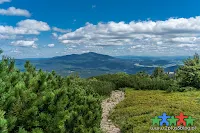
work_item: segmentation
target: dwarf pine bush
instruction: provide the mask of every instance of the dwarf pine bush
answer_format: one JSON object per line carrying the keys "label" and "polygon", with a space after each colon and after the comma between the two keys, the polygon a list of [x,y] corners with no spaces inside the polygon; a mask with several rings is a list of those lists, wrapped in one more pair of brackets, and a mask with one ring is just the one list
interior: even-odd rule
{"label": "dwarf pine bush", "polygon": [[14,67],[15,62],[12,59],[4,58],[0,63],[0,132],[3,133],[84,133],[88,132],[89,133],[100,132],[99,128],[100,124],[101,116],[101,112],[100,99],[98,95],[89,89],[85,89],[77,84],[71,84],[67,83],[65,79],[60,76],[56,75],[55,72],[49,73],[41,71],[43,70],[36,71],[36,68],[31,65],[30,62],[26,62],[25,67],[25,72],[21,72]]}

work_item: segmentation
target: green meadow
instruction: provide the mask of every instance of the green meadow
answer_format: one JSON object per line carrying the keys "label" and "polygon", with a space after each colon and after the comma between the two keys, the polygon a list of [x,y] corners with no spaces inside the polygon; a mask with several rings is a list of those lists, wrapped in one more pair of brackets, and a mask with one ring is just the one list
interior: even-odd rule
{"label": "green meadow", "polygon": [[175,92],[167,93],[166,91],[154,90],[146,90],[148,91],[140,90],[126,89],[125,92],[125,99],[117,105],[113,112],[112,112],[110,117],[116,125],[118,125],[123,133],[137,133],[160,132],[168,132],[166,131],[153,131],[149,129],[152,125],[152,119],[156,116],[161,116],[163,112],[165,112],[170,116],[178,116],[182,111],[185,115],[189,116],[192,116],[192,118],[195,118],[194,125],[195,127],[196,125],[196,130],[192,131],[167,131],[170,132],[190,132],[199,133],[200,131],[200,92],[198,91],[179,92]]}

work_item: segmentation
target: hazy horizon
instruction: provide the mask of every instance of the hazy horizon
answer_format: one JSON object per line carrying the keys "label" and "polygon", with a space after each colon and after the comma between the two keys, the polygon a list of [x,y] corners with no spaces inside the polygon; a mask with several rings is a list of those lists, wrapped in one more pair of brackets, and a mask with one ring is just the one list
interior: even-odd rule
{"label": "hazy horizon", "polygon": [[[175,56],[171,55],[167,56],[168,55],[163,56],[159,55],[155,56],[151,55],[120,55],[116,56],[108,55],[109,56],[113,57],[126,59],[127,58],[135,57],[139,57],[143,58],[141,57],[154,58],[185,58],[194,56],[192,55],[187,55],[189,56],[183,55],[179,55]],[[10,58],[19,59],[46,59],[50,58],[59,57],[71,55],[81,55],[90,53],[94,53],[103,55],[107,55],[107,54],[103,54],[94,52],[86,52],[88,53],[74,54],[69,54],[56,56],[48,57],[34,57],[30,58],[32,57],[18,58],[12,57]]]}

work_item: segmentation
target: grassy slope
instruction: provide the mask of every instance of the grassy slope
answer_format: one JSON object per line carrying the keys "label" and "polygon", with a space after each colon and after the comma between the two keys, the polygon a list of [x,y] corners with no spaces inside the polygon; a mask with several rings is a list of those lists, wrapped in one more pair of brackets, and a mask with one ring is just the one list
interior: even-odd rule
{"label": "grassy slope", "polygon": [[194,132],[198,132],[200,133],[200,92],[185,92],[167,93],[163,91],[154,90],[150,91],[135,90],[127,89],[125,93],[126,93],[126,97],[125,100],[118,104],[113,112],[110,117],[116,124],[120,126],[122,132],[129,133],[145,133],[150,132],[150,127],[152,124],[151,119],[156,116],[160,116],[164,112],[171,116],[178,115],[182,112],[186,115],[191,116],[196,119],[194,123],[197,128],[198,129]]}

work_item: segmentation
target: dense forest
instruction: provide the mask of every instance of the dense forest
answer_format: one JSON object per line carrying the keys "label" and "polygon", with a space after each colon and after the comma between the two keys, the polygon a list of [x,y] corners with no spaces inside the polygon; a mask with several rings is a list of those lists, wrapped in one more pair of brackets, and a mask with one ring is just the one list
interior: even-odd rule
{"label": "dense forest", "polygon": [[3,133],[96,133],[101,132],[100,127],[101,115],[102,111],[101,106],[101,100],[109,95],[114,90],[123,90],[127,87],[139,90],[164,90],[170,93],[176,91],[180,91],[182,92],[200,89],[200,62],[199,55],[195,54],[193,58],[190,58],[184,61],[184,65],[177,70],[175,75],[170,76],[161,68],[156,68],[151,76],[144,72],[138,72],[137,74],[131,75],[124,73],[108,74],[86,79],[79,78],[79,75],[72,75],[65,77],[58,76],[55,71],[49,72],[45,72],[41,70],[36,71],[36,68],[27,61],[24,65],[25,70],[23,73],[15,67],[15,60],[4,56],[3,57],[0,63],[0,132]]}

